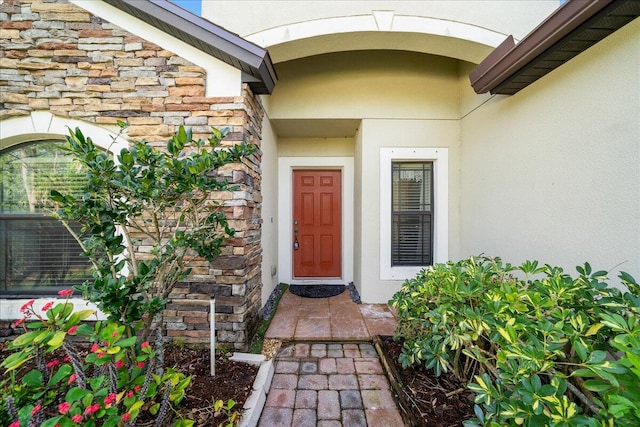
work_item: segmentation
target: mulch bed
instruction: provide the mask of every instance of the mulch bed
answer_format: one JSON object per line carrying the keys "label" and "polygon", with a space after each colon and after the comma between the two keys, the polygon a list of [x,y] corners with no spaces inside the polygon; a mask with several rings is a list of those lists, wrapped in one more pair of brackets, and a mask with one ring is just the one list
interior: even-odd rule
{"label": "mulch bed", "polygon": [[192,375],[191,383],[185,397],[180,405],[180,409],[186,418],[194,420],[198,426],[212,426],[221,424],[227,419],[224,413],[214,414],[213,405],[216,400],[221,399],[226,403],[229,399],[235,400],[236,404],[233,409],[241,414],[243,405],[251,392],[254,380],[258,370],[257,366],[231,361],[223,356],[217,356],[215,369],[216,375],[212,378],[210,374],[210,358],[208,349],[199,349],[171,346],[165,352],[165,366],[172,366],[177,368],[186,375]]}
{"label": "mulch bed", "polygon": [[[258,367],[253,365],[231,361],[223,354],[216,357],[216,375],[212,378],[210,374],[210,351],[205,348],[193,348],[170,346],[165,349],[165,367],[174,367],[186,375],[191,375],[192,379],[185,397],[177,409],[183,417],[194,420],[196,426],[209,426],[226,425],[227,415],[223,412],[215,413],[213,406],[215,401],[221,398],[225,403],[230,399],[236,402],[232,410],[241,414],[243,406],[251,391]],[[0,343],[0,360],[4,360],[12,351],[8,349],[8,343]],[[34,367],[27,364],[18,372],[18,377]],[[141,417],[140,424],[144,424],[144,417]]]}
{"label": "mulch bed", "polygon": [[398,403],[405,422],[410,426],[423,427],[446,427],[461,426],[463,421],[474,417],[474,393],[468,390],[452,375],[444,374],[439,377],[427,370],[422,366],[413,366],[404,370],[398,362],[398,358],[402,348],[402,343],[394,341],[391,336],[381,336],[376,344],[381,355],[391,383],[398,398]]}

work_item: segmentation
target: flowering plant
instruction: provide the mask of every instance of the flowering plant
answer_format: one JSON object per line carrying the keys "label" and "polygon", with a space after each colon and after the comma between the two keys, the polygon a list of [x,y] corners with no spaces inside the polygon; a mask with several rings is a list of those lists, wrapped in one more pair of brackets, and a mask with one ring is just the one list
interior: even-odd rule
{"label": "flowering plant", "polygon": [[[148,342],[139,343],[136,336],[126,337],[124,326],[116,322],[97,322],[94,328],[80,322],[94,314],[94,310],[73,311],[73,305],[69,300],[73,290],[62,290],[59,294],[66,299],[59,304],[46,303],[39,312],[30,300],[21,309],[24,317],[13,324],[24,328],[25,332],[12,341],[10,348],[18,350],[0,364],[10,374],[3,383],[1,392],[5,409],[0,415],[0,422],[11,427],[30,426],[52,427],[85,426],[134,426],[139,416],[145,412],[155,417],[160,426],[171,419],[171,405],[180,402],[190,381],[189,377],[170,369],[164,372],[157,364],[156,352]],[[88,351],[79,351],[71,340],[75,336],[87,338],[94,343]],[[178,420],[173,425],[189,427],[194,423],[188,420]]]}

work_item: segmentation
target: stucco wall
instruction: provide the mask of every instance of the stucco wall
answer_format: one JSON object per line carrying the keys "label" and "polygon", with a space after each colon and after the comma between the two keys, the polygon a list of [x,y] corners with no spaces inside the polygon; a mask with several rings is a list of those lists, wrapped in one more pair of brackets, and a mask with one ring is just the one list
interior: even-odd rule
{"label": "stucco wall", "polygon": [[368,302],[385,302],[400,288],[402,281],[380,280],[380,239],[390,239],[390,236],[381,236],[380,211],[380,147],[447,147],[449,152],[449,176],[446,185],[449,201],[449,227],[448,234],[449,258],[457,258],[460,252],[459,245],[460,232],[459,227],[459,202],[460,198],[459,187],[459,162],[460,154],[458,121],[450,120],[379,120],[373,119],[362,121],[362,151],[357,154],[363,159],[359,185],[362,199],[361,214],[362,233],[359,240],[360,251],[356,253],[356,263],[361,265],[360,283],[362,300]]}
{"label": "stucco wall", "polygon": [[270,119],[301,118],[394,118],[417,119],[458,119],[457,61],[452,59],[409,52],[370,51],[366,52],[335,53],[278,64],[277,69],[280,80],[270,99],[268,112]]}
{"label": "stucco wall", "polygon": [[[278,64],[280,81],[266,107],[270,118],[282,121],[300,119],[324,119],[330,129],[331,119],[362,119],[362,123],[353,136],[341,138],[301,138],[278,137],[278,156],[283,157],[303,157],[346,156],[354,158],[354,226],[354,280],[364,302],[385,302],[401,286],[401,281],[381,281],[380,276],[380,180],[379,175],[380,147],[449,147],[449,176],[447,187],[450,202],[448,219],[450,224],[448,237],[450,252],[456,256],[459,252],[458,208],[459,190],[459,108],[458,97],[460,82],[458,61],[453,59],[407,52],[371,51],[350,53],[330,54]],[[281,193],[279,197],[291,197]]]}
{"label": "stucco wall", "polygon": [[[274,132],[269,120],[265,117],[263,121],[261,146],[262,150],[261,168],[262,176],[262,220],[261,233],[262,255],[262,306],[266,303],[270,295],[279,282],[277,269],[278,261],[278,200],[279,194],[277,181],[278,171],[278,153],[277,136]],[[275,274],[271,268],[276,268]]]}
{"label": "stucco wall", "polygon": [[246,1],[241,2],[215,1],[203,2],[203,16],[217,22],[263,47],[268,47],[274,61],[279,62],[331,52],[382,49],[413,51],[452,57],[478,63],[509,34],[513,34],[518,38],[523,36],[560,4],[557,0],[534,1],[475,1]]}
{"label": "stucco wall", "polygon": [[279,138],[279,156],[284,157],[314,156],[317,157],[345,157],[343,156],[353,157],[354,153],[354,139],[346,137],[344,138]]}
{"label": "stucco wall", "polygon": [[640,277],[640,98],[640,20],[636,20],[514,96],[496,96],[462,119],[461,206],[462,256],[482,253],[500,256],[513,263],[534,259],[561,266],[573,273],[575,265],[588,261],[597,269],[628,271]]}
{"label": "stucco wall", "polygon": [[559,0],[512,0],[508,1],[494,0],[471,0],[459,1],[442,0],[418,1],[303,1],[299,0],[263,1],[258,0],[237,2],[225,0],[207,0],[202,2],[202,16],[212,20],[228,29],[241,35],[246,36],[266,29],[304,21],[311,21],[334,17],[370,14],[373,10],[392,11],[398,15],[436,17],[445,20],[457,22],[467,22],[481,27],[494,29],[505,34],[512,34],[519,38],[525,35],[553,10],[559,6]]}

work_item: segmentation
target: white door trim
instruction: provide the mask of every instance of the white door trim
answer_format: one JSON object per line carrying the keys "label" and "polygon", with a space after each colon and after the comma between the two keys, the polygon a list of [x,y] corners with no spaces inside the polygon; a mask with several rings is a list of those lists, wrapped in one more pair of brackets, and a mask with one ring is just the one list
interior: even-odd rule
{"label": "white door trim", "polygon": [[[280,157],[278,163],[278,186],[279,190],[278,211],[278,227],[279,231],[278,248],[278,261],[279,281],[290,284],[347,284],[353,281],[354,239],[354,159],[350,157]],[[293,279],[292,235],[293,191],[293,169],[314,169],[341,169],[342,175],[342,278],[321,280],[311,279]]]}

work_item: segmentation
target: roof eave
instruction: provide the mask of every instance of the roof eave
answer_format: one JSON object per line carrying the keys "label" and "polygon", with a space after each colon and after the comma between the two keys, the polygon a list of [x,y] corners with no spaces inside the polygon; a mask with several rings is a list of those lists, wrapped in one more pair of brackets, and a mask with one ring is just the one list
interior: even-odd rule
{"label": "roof eave", "polygon": [[[582,1],[570,0],[559,8],[529,34],[519,43],[508,48],[508,40],[505,41],[506,46],[501,45],[476,67],[469,75],[472,86],[477,93],[502,93],[496,90],[501,84],[515,76],[529,64],[541,55],[563,40],[582,25],[611,5],[618,3],[625,3],[627,0],[604,0]],[[512,90],[504,93],[516,93]],[[535,79],[525,84],[532,83]]]}
{"label": "roof eave", "polygon": [[247,82],[256,94],[269,94],[273,91],[277,78],[274,68],[267,50],[260,47],[231,32],[166,0],[102,0],[107,3],[151,25],[192,46],[240,70],[243,74],[252,76],[256,80]]}

